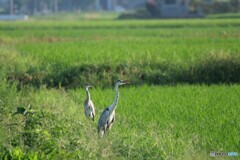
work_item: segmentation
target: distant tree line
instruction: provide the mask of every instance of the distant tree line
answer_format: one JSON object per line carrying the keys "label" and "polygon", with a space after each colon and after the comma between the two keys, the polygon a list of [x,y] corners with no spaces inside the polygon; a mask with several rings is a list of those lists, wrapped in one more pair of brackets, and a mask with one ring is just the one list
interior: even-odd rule
{"label": "distant tree line", "polygon": [[[189,5],[189,12],[192,13],[197,12],[197,9],[200,7],[204,14],[223,13],[228,13],[233,12],[235,13],[240,12],[240,0],[190,0]],[[157,17],[158,17],[160,12],[159,9],[159,5],[157,2],[161,1],[159,0],[148,0],[148,2],[146,4],[146,8],[151,15]]]}
{"label": "distant tree line", "polygon": [[8,13],[12,12],[16,13],[21,12],[19,13],[32,14],[42,12],[50,12],[67,11],[71,11],[88,10],[93,9],[95,2],[95,0],[7,0],[10,2],[6,2],[6,0],[5,1],[5,3],[4,8],[0,9],[0,11],[4,13]]}

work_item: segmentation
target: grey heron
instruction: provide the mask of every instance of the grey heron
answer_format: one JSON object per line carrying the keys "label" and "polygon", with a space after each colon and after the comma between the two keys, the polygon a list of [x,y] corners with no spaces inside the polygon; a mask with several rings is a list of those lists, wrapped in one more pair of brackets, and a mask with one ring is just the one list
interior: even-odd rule
{"label": "grey heron", "polygon": [[86,92],[87,97],[86,98],[84,102],[84,112],[86,117],[89,118],[93,119],[94,122],[95,113],[95,110],[94,105],[91,99],[90,98],[89,88],[91,88],[93,87],[87,84],[86,85],[85,83],[84,88]]}
{"label": "grey heron", "polygon": [[104,134],[107,130],[110,130],[112,126],[114,121],[115,121],[115,110],[117,106],[119,97],[118,86],[128,83],[127,81],[122,80],[118,80],[115,84],[114,91],[115,89],[116,95],[115,99],[113,103],[113,104],[106,108],[102,113],[99,120],[98,125],[98,133],[100,138],[102,138]]}

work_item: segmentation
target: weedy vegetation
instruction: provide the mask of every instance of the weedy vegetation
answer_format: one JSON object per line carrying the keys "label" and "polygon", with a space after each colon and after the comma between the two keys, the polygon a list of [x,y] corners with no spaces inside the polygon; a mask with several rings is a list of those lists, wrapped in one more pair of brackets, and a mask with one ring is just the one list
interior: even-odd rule
{"label": "weedy vegetation", "polygon": [[[90,16],[84,12],[84,15],[65,21],[59,21],[57,16],[49,17],[36,17],[24,22],[0,22],[0,159],[209,159],[209,151],[240,152],[240,120],[239,116],[240,110],[240,86],[240,57],[239,38],[240,20],[227,17],[223,19],[211,17],[206,19],[170,20],[113,20],[104,12],[104,16],[108,18],[95,20],[83,19]],[[118,79],[128,79],[132,84],[120,88],[120,98],[116,113],[116,121],[111,130],[102,139],[98,139],[97,128],[97,121],[103,109],[113,102],[115,93],[112,89],[112,84]],[[81,86],[86,83],[96,86],[91,91],[91,98],[95,105],[97,119],[93,122],[84,117],[83,104],[86,94]],[[67,19],[71,14],[62,16]]]}

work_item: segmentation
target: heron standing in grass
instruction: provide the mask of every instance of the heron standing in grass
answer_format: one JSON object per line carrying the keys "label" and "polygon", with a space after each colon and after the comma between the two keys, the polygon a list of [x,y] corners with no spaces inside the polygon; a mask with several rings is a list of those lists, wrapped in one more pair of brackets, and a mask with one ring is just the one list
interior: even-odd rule
{"label": "heron standing in grass", "polygon": [[100,138],[102,138],[104,134],[107,130],[110,130],[112,126],[114,121],[115,121],[115,109],[116,109],[119,97],[118,86],[128,83],[129,82],[127,82],[123,80],[118,80],[115,84],[114,91],[115,89],[116,95],[115,99],[113,103],[113,104],[106,108],[102,113],[99,120],[98,125],[98,133]]}
{"label": "heron standing in grass", "polygon": [[84,112],[86,117],[89,118],[91,118],[94,122],[95,112],[94,105],[91,99],[90,98],[89,88],[91,88],[93,87],[87,84],[85,84],[84,86],[85,92],[86,90],[87,97],[85,101],[84,102]]}

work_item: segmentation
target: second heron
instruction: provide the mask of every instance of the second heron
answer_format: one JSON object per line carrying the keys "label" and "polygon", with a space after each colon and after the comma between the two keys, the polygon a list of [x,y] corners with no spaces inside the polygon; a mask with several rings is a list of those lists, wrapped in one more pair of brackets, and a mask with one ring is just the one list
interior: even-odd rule
{"label": "second heron", "polygon": [[85,92],[86,90],[87,97],[85,101],[84,102],[84,112],[86,117],[89,118],[90,118],[94,121],[95,114],[95,110],[94,105],[91,99],[90,98],[89,88],[91,88],[93,87],[87,84],[85,84],[84,86]]}
{"label": "second heron", "polygon": [[114,90],[116,91],[116,96],[114,101],[113,104],[106,108],[102,113],[99,120],[98,125],[98,129],[99,137],[102,138],[104,134],[107,130],[111,129],[112,125],[115,120],[115,109],[116,109],[119,97],[118,86],[128,83],[127,81],[122,80],[118,80],[115,84]]}

